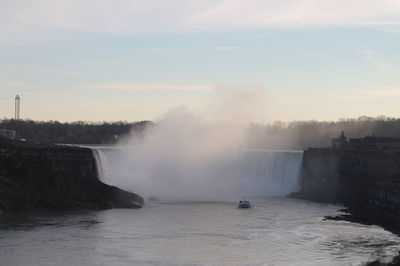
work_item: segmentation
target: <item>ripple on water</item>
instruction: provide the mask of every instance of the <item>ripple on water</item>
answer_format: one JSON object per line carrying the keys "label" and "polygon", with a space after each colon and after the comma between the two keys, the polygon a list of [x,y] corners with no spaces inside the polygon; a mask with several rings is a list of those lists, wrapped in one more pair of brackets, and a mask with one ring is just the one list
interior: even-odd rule
{"label": "ripple on water", "polygon": [[358,265],[363,261],[373,260],[378,257],[388,259],[400,249],[398,237],[376,226],[368,226],[339,221],[322,220],[325,215],[334,215],[341,206],[314,203],[284,198],[251,198],[254,208],[247,210],[236,209],[236,202],[165,202],[151,203],[139,210],[116,209],[96,212],[79,213],[68,215],[39,215],[0,220],[0,251],[1,265],[198,265],[306,265],[310,266],[331,265]]}

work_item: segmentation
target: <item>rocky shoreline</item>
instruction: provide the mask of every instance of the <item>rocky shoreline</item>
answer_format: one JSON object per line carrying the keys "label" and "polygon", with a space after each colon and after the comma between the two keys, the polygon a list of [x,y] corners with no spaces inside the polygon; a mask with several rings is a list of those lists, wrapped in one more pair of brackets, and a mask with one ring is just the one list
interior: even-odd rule
{"label": "rocky shoreline", "polygon": [[[346,208],[341,215],[324,218],[332,220],[341,220],[370,225],[376,225],[400,236],[400,152],[384,150],[341,149],[327,148],[310,149],[304,151],[302,174],[302,190],[291,195],[292,197],[311,201],[343,204]],[[400,265],[400,253],[389,263],[383,263],[378,260],[366,264],[367,266],[388,265],[386,266]]]}
{"label": "rocky shoreline", "polygon": [[[368,225],[375,225],[379,226],[392,233],[400,236],[400,226],[394,219],[387,217],[385,213],[382,212],[382,210],[369,206],[353,206],[348,208],[339,210],[344,213],[336,216],[329,216],[323,217],[328,220],[346,221],[350,222],[363,224]],[[398,255],[393,258],[391,262],[387,263],[383,263],[378,259],[368,263],[364,266],[400,266],[400,250]]]}
{"label": "rocky shoreline", "polygon": [[144,202],[143,198],[138,195],[103,183],[98,179],[95,159],[91,149],[72,147],[64,147],[47,144],[37,144],[0,138],[0,215],[11,213],[33,211],[68,211],[85,209],[90,210],[116,208],[139,208],[143,206]]}

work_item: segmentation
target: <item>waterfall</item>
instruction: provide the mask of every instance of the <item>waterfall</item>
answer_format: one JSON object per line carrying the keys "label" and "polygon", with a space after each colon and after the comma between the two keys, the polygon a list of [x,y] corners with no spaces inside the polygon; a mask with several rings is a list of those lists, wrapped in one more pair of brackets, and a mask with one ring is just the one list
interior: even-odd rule
{"label": "waterfall", "polygon": [[106,182],[109,180],[109,176],[111,169],[109,162],[106,156],[102,150],[101,149],[92,147],[92,150],[94,158],[95,158],[97,171],[98,177],[101,181]]}
{"label": "waterfall", "polygon": [[262,176],[268,179],[272,178],[277,184],[282,186],[288,193],[294,192],[300,189],[300,179],[303,155],[303,151],[267,151],[264,156],[264,160],[262,168]]}
{"label": "waterfall", "polygon": [[291,151],[269,150],[251,150],[245,152],[244,158],[242,160],[242,175],[246,178],[249,183],[251,193],[260,196],[286,196],[300,189],[301,167],[302,167],[303,151]]}
{"label": "waterfall", "polygon": [[104,148],[91,147],[97,164],[98,176],[104,182],[146,196],[156,196],[161,198],[178,197],[189,199],[226,199],[234,197],[244,197],[286,196],[300,189],[300,177],[303,155],[303,151],[253,150],[247,150],[227,156],[222,156],[200,163],[187,164],[184,160],[173,158],[174,154],[156,152],[149,154],[141,153],[136,150],[119,147],[108,147]]}

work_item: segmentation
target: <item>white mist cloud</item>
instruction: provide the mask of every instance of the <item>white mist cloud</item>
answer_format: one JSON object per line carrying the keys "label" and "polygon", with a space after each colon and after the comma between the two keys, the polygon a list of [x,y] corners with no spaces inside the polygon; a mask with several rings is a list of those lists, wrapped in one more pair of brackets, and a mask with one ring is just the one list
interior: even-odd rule
{"label": "white mist cloud", "polygon": [[[249,172],[260,170],[252,165],[253,161],[246,162],[243,152],[247,145],[248,124],[252,113],[262,110],[265,101],[258,99],[265,99],[266,93],[262,88],[248,89],[238,88],[223,88],[220,99],[201,112],[192,112],[182,107],[171,110],[157,121],[156,126],[148,128],[144,136],[138,136],[135,131],[127,138],[119,143],[124,148],[113,154],[109,155],[111,168],[115,169],[111,173],[111,183],[125,189],[137,192],[145,197],[156,196],[165,199],[184,199],[189,200],[208,199],[226,199],[232,197],[271,195],[284,195],[290,192],[296,184],[280,186],[272,181]],[[264,154],[253,154],[261,164],[265,163]],[[245,168],[250,166],[250,171],[244,172]],[[296,165],[292,174],[298,170]]]}

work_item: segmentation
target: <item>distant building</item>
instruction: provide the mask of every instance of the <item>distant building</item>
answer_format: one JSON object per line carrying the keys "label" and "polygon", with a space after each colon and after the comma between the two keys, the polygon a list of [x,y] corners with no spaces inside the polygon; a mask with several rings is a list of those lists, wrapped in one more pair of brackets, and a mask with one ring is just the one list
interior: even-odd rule
{"label": "distant building", "polygon": [[343,148],[347,145],[348,141],[347,137],[344,135],[344,131],[342,131],[340,136],[337,138],[332,138],[331,140],[332,148]]}
{"label": "distant building", "polygon": [[5,129],[0,129],[0,136],[4,136],[3,137],[11,139],[15,139],[16,135],[16,131],[15,130]]}
{"label": "distant building", "polygon": [[370,150],[376,150],[377,148],[377,146],[378,138],[374,136],[364,136],[360,138],[350,138],[348,143],[347,148],[357,149]]}
{"label": "distant building", "polygon": [[332,148],[337,149],[346,149],[369,150],[400,150],[400,138],[388,137],[377,137],[373,135],[371,136],[364,136],[360,138],[347,138],[342,130],[341,134],[338,138],[334,138],[331,140]]}

